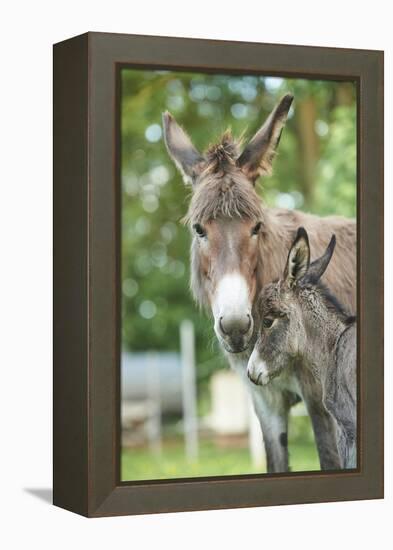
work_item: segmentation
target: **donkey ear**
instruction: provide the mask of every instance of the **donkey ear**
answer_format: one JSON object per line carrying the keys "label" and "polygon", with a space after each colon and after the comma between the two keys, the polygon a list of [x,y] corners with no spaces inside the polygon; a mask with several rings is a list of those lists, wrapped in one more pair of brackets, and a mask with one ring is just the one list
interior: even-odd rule
{"label": "donkey ear", "polygon": [[306,231],[302,226],[298,230],[296,237],[290,249],[285,268],[283,277],[290,287],[292,287],[294,283],[306,274],[310,264],[310,250],[308,236]]}
{"label": "donkey ear", "polygon": [[293,100],[293,94],[286,94],[275,107],[263,125],[250,141],[238,159],[238,164],[249,179],[254,182],[258,176],[271,174],[272,169],[272,163],[281,135],[282,130],[287,118],[288,113]]}
{"label": "donkey ear", "polygon": [[163,114],[163,123],[165,143],[170,156],[181,173],[186,184],[194,184],[196,177],[202,172],[204,165],[204,159],[194,146],[186,133],[177,123],[174,118],[168,111]]}
{"label": "donkey ear", "polygon": [[311,263],[307,272],[306,277],[307,281],[311,283],[316,284],[320,279],[326,270],[329,264],[333,254],[335,248],[336,242],[336,238],[334,234],[333,234],[329,244],[325,252],[322,256]]}

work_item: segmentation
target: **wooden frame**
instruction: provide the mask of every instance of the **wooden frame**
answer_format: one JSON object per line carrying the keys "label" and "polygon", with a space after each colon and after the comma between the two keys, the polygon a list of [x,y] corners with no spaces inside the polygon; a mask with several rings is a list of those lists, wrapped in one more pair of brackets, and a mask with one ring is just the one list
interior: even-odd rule
{"label": "wooden frame", "polygon": [[[383,52],[340,49],[93,33],[89,33],[54,45],[54,440],[54,504],[91,517],[116,515],[378,498],[383,498]],[[358,353],[360,405],[359,409],[360,461],[359,470],[350,472],[233,476],[125,483],[120,482],[119,461],[119,302],[117,289],[119,276],[119,189],[117,81],[120,66],[126,64],[147,68],[180,68],[205,72],[210,71],[358,81],[358,292],[359,343]]]}

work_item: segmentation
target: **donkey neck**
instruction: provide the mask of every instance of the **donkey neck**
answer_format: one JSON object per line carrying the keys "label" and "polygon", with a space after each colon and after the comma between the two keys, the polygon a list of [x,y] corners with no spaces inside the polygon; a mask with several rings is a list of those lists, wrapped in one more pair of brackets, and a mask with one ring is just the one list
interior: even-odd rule
{"label": "donkey neck", "polygon": [[303,346],[302,355],[305,367],[311,369],[314,375],[319,379],[323,379],[328,368],[334,365],[335,362],[337,343],[347,326],[339,316],[330,311],[326,310],[326,315],[319,316],[317,315],[312,315],[304,323],[306,338]]}

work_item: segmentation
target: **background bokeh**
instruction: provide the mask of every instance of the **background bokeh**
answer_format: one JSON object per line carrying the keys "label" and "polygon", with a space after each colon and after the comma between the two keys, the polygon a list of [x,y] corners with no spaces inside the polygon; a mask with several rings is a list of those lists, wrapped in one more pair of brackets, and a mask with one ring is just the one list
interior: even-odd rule
{"label": "background bokeh", "polygon": [[[198,398],[198,414],[201,419],[208,415],[211,405],[210,382],[214,371],[227,368],[216,344],[210,321],[194,306],[189,290],[189,231],[179,222],[187,210],[190,189],[186,188],[167,154],[162,136],[161,117],[163,111],[169,110],[187,131],[198,149],[203,150],[230,126],[235,135],[253,136],[283,93],[292,92],[295,97],[280,143],[272,176],[261,181],[258,188],[267,205],[299,209],[321,215],[337,214],[352,217],[356,217],[356,88],[354,83],[257,76],[237,76],[163,71],[143,71],[126,68],[121,71],[121,172],[122,194],[122,345],[124,352],[179,352],[179,323],[184,319],[190,319],[195,327]],[[231,449],[233,460],[224,466],[215,453],[214,439],[205,447],[205,458],[190,466],[183,458],[181,443],[181,420],[173,414],[163,418],[164,435],[172,442],[166,454],[165,444],[156,458],[142,442],[131,449],[124,445],[122,479],[180,477],[205,474],[204,465],[210,463],[208,475],[251,471],[246,445],[240,459],[241,443]],[[299,416],[291,432],[304,456],[295,454],[295,469],[312,469],[318,466],[307,419]]]}

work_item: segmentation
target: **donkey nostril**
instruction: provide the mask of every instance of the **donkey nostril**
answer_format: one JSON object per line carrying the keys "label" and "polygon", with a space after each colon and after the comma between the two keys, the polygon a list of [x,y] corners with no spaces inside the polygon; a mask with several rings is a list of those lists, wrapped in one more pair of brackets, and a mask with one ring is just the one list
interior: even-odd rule
{"label": "donkey nostril", "polygon": [[219,322],[220,328],[223,334],[226,335],[228,334],[225,330],[222,323],[223,318],[222,315],[219,319]]}
{"label": "donkey nostril", "polygon": [[239,332],[244,335],[248,333],[251,327],[252,322],[251,317],[248,313],[246,317],[247,318],[243,318],[243,323],[242,321],[239,325]]}

